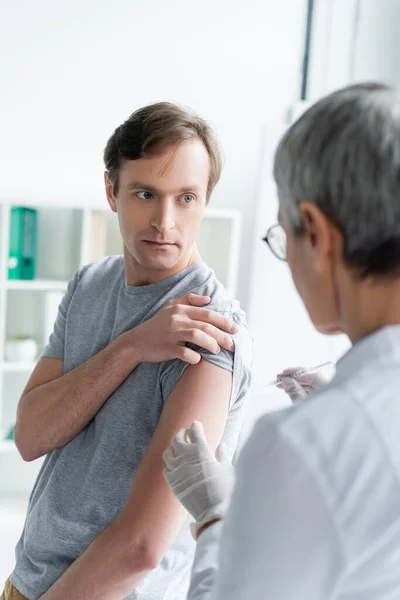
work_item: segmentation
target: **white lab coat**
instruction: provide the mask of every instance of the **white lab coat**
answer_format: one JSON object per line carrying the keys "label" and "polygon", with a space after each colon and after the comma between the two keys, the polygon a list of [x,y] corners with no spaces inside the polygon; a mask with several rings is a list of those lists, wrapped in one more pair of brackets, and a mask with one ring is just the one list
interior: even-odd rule
{"label": "white lab coat", "polygon": [[290,409],[262,417],[237,462],[237,482],[229,512],[224,522],[212,526],[200,536],[197,546],[188,600],[391,600],[400,599],[400,325],[383,329],[356,344],[338,364],[336,377],[329,386]]}

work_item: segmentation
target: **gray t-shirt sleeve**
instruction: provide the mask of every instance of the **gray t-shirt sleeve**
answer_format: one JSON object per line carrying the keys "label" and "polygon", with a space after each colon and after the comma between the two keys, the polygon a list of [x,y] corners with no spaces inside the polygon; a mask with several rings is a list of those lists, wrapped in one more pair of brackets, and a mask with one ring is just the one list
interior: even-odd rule
{"label": "gray t-shirt sleeve", "polygon": [[42,357],[51,358],[55,358],[60,360],[64,360],[65,333],[67,317],[70,304],[80,279],[81,271],[78,270],[68,284],[67,290],[59,306],[58,312],[52,333],[48,342],[42,354]]}
{"label": "gray t-shirt sleeve", "polygon": [[[237,410],[242,406],[251,382],[251,368],[253,357],[253,341],[242,312],[228,313],[224,311],[225,314],[237,323],[240,327],[239,332],[233,337],[235,342],[235,348],[234,353],[223,349],[217,354],[213,354],[208,351],[198,347],[193,348],[201,354],[202,358],[226,370],[232,372],[233,378],[232,389],[230,403],[230,411]],[[189,364],[179,359],[175,359],[167,362],[162,370],[160,379],[163,401],[165,402],[179,379]]]}

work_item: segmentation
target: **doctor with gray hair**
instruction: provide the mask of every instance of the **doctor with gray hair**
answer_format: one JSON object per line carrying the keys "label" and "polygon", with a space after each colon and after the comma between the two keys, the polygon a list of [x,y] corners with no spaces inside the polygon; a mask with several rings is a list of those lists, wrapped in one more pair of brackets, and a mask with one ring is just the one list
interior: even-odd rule
{"label": "doctor with gray hair", "polygon": [[189,600],[252,600],[265,598],[277,600],[394,600],[400,598],[400,93],[388,86],[374,83],[351,86],[335,92],[315,104],[287,130],[276,151],[274,171],[279,200],[278,223],[269,227],[265,240],[274,254],[289,265],[293,280],[317,331],[329,335],[345,332],[353,346],[339,362],[333,380],[286,410],[264,415],[257,423],[238,460],[235,473],[222,446],[215,455],[206,441],[201,423],[194,423],[190,429],[179,431],[164,455],[166,464],[165,477],[178,498],[194,518],[193,532],[198,541],[189,594]]}

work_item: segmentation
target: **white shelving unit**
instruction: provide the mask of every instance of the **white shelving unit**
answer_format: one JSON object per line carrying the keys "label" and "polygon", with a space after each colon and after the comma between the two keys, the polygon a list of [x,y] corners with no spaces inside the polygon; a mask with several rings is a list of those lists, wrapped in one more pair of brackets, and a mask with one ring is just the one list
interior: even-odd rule
{"label": "white shelving unit", "polygon": [[[0,455],[16,450],[14,443],[4,439],[14,422],[18,399],[36,363],[24,363],[6,362],[5,357],[5,342],[10,337],[31,335],[37,342],[39,356],[46,343],[55,319],[59,303],[70,279],[80,266],[108,254],[121,254],[123,248],[116,215],[105,206],[93,207],[36,205],[28,202],[18,205],[38,209],[38,236],[36,271],[37,279],[30,281],[8,280],[8,259],[10,212],[12,205],[0,202]],[[203,260],[214,269],[218,278],[234,296],[236,290],[237,272],[239,253],[241,215],[238,211],[220,210],[209,208],[202,223],[198,238],[198,247]]]}
{"label": "white shelving unit", "polygon": [[4,286],[6,290],[29,291],[64,291],[68,282],[66,281],[38,280],[27,281],[21,280],[13,280],[5,282]]}
{"label": "white shelving unit", "polygon": [[10,440],[4,440],[0,442],[0,452],[2,453],[13,452],[16,450],[14,442]]}

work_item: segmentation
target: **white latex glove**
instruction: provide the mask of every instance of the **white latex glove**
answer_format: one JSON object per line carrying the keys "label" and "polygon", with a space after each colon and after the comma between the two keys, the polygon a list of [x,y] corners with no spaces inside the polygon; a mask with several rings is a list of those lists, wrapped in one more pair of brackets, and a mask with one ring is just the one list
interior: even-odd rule
{"label": "white latex glove", "polygon": [[172,440],[171,445],[164,453],[163,457],[166,464],[164,475],[172,490],[175,495],[186,509],[194,518],[196,523],[192,531],[195,539],[200,528],[215,519],[222,519],[226,514],[234,484],[234,470],[228,455],[228,450],[225,444],[220,445],[215,454],[206,440],[202,423],[195,421],[189,429],[181,429]]}
{"label": "white latex glove", "polygon": [[283,389],[293,402],[294,402],[310,394],[317,389],[331,382],[332,376],[327,374],[323,368],[317,372],[307,373],[300,377],[294,378],[290,377],[291,374],[302,369],[300,366],[296,368],[287,369],[277,376],[279,383],[279,387]]}

